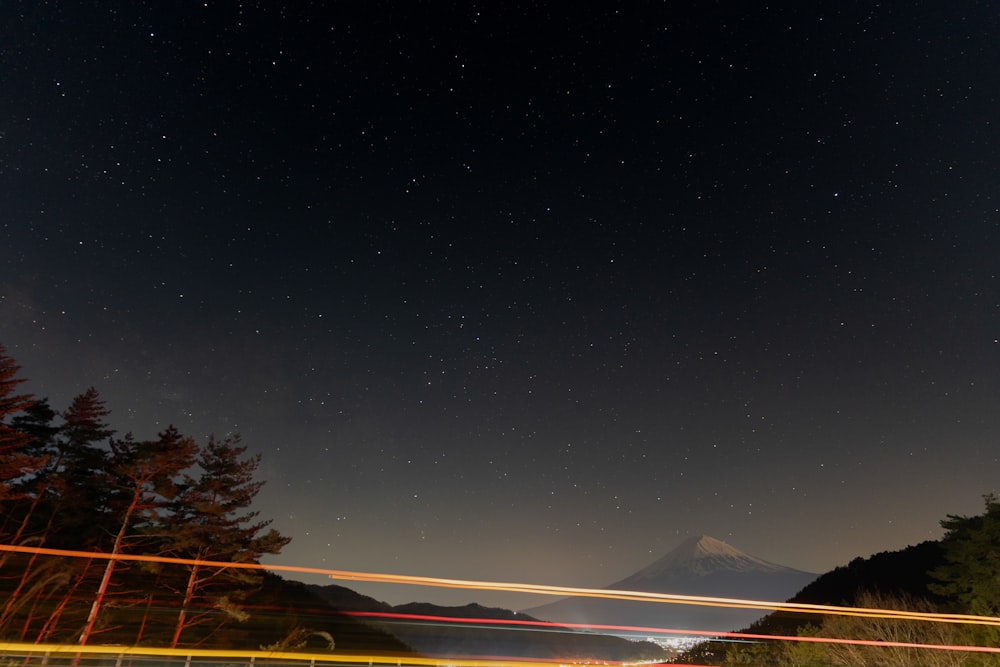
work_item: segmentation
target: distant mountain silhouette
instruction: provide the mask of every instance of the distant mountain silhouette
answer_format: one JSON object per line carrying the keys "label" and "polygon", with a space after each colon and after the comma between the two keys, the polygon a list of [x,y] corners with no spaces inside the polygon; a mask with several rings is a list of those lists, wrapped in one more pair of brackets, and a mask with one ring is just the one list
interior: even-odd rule
{"label": "distant mountain silhouette", "polygon": [[[778,602],[785,601],[815,579],[817,575],[766,561],[755,557],[712,537],[703,535],[687,539],[666,555],[635,573],[604,588],[608,590],[624,590],[760,600]],[[554,622],[674,628],[696,630],[723,631],[744,627],[766,614],[766,610],[742,610],[681,604],[582,598],[570,598],[524,610],[526,614]]]}
{"label": "distant mountain silhouette", "polygon": [[306,584],[308,590],[322,599],[331,606],[338,610],[349,611],[378,612],[388,612],[393,610],[392,605],[359,593],[350,588],[333,584],[326,585]]}
{"label": "distant mountain silhouette", "polygon": [[[384,614],[388,616],[362,616],[356,619],[376,630],[388,633],[422,655],[438,657],[501,656],[552,660],[556,658],[621,662],[662,662],[672,655],[661,647],[648,642],[629,641],[619,637],[572,630],[547,627],[541,632],[520,626],[513,626],[489,622],[499,620],[534,621],[533,617],[506,609],[487,607],[474,603],[461,606],[445,606],[416,602],[392,606],[338,585],[309,585],[308,590],[339,611]],[[436,621],[432,617],[482,620],[474,623],[447,623]],[[393,613],[423,618],[394,618]]]}

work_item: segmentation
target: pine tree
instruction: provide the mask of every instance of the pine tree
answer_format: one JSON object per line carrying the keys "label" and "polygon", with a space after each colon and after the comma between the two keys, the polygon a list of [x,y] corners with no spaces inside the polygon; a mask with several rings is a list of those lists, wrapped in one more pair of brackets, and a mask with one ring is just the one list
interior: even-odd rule
{"label": "pine tree", "polygon": [[107,442],[115,432],[105,421],[110,412],[95,388],[91,387],[73,399],[70,408],[63,413],[63,424],[56,442],[56,459],[48,471],[51,489],[54,493],[55,502],[52,507],[55,531],[48,530],[44,540],[52,546],[75,549],[88,548],[99,548],[107,544],[108,536],[115,533],[114,527],[108,525],[107,488],[104,482],[109,467]]}
{"label": "pine tree", "polygon": [[31,464],[22,469],[23,474],[21,479],[13,485],[13,496],[16,500],[5,518],[11,522],[13,534],[8,540],[11,544],[19,544],[22,538],[29,533],[32,520],[37,509],[44,497],[47,486],[45,469],[54,459],[54,439],[59,429],[54,423],[56,414],[49,404],[47,399],[40,399],[10,421],[14,429],[29,436],[29,442],[22,452],[24,457]]}
{"label": "pine tree", "polygon": [[[113,491],[111,498],[111,509],[118,523],[118,529],[110,550],[111,555],[123,554],[130,537],[135,538],[142,536],[145,528],[161,519],[161,513],[176,494],[178,475],[192,465],[198,447],[192,438],[182,436],[172,425],[154,441],[136,441],[131,434],[112,442],[108,482]],[[108,588],[118,560],[112,558],[107,561],[85,625],[79,639],[79,644],[86,644],[94,631],[100,610],[108,593]]]}
{"label": "pine tree", "polygon": [[[53,424],[56,414],[45,399],[40,399],[12,420],[12,425],[18,430],[29,435],[31,440],[24,453],[33,463],[32,474],[25,476],[15,485],[13,498],[5,515],[11,534],[3,536],[6,542],[19,545],[39,542],[40,527],[36,518],[40,506],[51,498],[47,498],[48,481],[45,468],[53,459],[54,438],[59,429]],[[15,615],[30,602],[34,601],[64,583],[65,573],[62,567],[51,567],[56,564],[50,560],[37,567],[39,555],[31,554],[21,568],[21,574],[13,590],[9,591],[0,614],[0,629],[6,629]],[[0,567],[6,564],[10,553],[2,553],[0,557]]]}
{"label": "pine tree", "polygon": [[25,451],[32,441],[32,436],[12,425],[12,420],[19,414],[32,407],[36,402],[33,396],[27,393],[17,393],[18,386],[27,380],[16,377],[21,368],[12,358],[7,355],[5,347],[0,343],[0,503],[5,503],[13,495],[12,490],[15,483],[31,468],[38,464]]}
{"label": "pine tree", "polygon": [[[109,465],[107,441],[114,433],[105,420],[110,412],[96,390],[92,387],[73,399],[69,408],[63,412],[58,431],[44,447],[48,460],[34,480],[31,537],[36,545],[59,548],[105,550],[114,531],[111,514],[108,507],[107,480]],[[37,635],[38,639],[52,640],[66,615],[72,624],[82,623],[87,611],[78,604],[80,590],[94,580],[95,561],[75,559],[64,564],[63,585],[45,589],[45,606],[49,613]],[[48,580],[47,565],[39,566],[34,555],[22,572],[18,591],[33,591],[38,581]],[[21,633],[23,639],[34,631],[32,611]]]}
{"label": "pine tree", "polygon": [[[29,452],[45,463],[29,478],[22,480],[24,495],[20,508],[18,534],[38,545],[75,549],[95,546],[108,534],[101,520],[107,516],[102,505],[105,452],[96,444],[114,433],[103,420],[109,414],[95,389],[91,388],[73,399],[72,406],[62,414],[63,422],[60,426],[53,426],[55,415],[47,401],[40,401],[16,418],[19,428],[33,437]],[[34,606],[43,595],[52,609],[45,626],[50,634],[58,626],[61,615],[68,610],[73,611],[73,590],[54,585],[62,580],[74,581],[73,589],[89,576],[90,561],[63,563],[65,571],[56,577],[50,571],[50,560],[40,564],[38,555],[32,555],[24,565],[17,585],[7,598],[0,619],[9,624],[14,611],[23,607],[23,595],[35,597]],[[20,637],[27,637],[34,613],[30,611]]]}
{"label": "pine tree", "polygon": [[[21,544],[35,503],[27,487],[37,472],[46,462],[45,456],[39,454],[37,441],[41,434],[31,429],[31,418],[44,413],[45,403],[35,400],[31,394],[17,393],[18,386],[26,380],[16,377],[21,368],[7,355],[4,346],[0,345],[0,516],[0,542]],[[27,582],[26,570],[12,593],[8,594],[0,614],[0,629],[5,629],[14,614],[17,596]],[[7,564],[12,555],[4,551],[0,556],[0,567]]]}
{"label": "pine tree", "polygon": [[[971,517],[951,515],[940,522],[946,533],[942,541],[944,547],[946,564],[930,573],[938,581],[929,586],[931,591],[945,596],[953,601],[955,612],[994,617],[1000,616],[1000,498],[994,494],[984,496],[985,510],[983,514]],[[995,626],[975,626],[972,631],[978,643],[995,646],[1000,644],[1000,629]],[[1000,664],[1000,658],[992,656],[982,658],[982,664]]]}
{"label": "pine tree", "polygon": [[[178,556],[197,560],[254,563],[264,554],[276,554],[290,541],[272,529],[263,532],[272,522],[257,520],[258,512],[248,510],[264,482],[253,479],[261,460],[260,454],[245,458],[246,449],[237,435],[219,440],[212,436],[201,450],[197,463],[202,473],[197,479],[189,477],[177,504],[177,513],[173,521],[175,550]],[[185,629],[198,625],[223,622],[229,618],[246,618],[240,604],[245,595],[260,584],[261,575],[253,570],[225,568],[196,564],[191,566],[182,593],[183,599],[170,646],[177,646]],[[223,612],[221,621],[217,620],[219,611]]]}

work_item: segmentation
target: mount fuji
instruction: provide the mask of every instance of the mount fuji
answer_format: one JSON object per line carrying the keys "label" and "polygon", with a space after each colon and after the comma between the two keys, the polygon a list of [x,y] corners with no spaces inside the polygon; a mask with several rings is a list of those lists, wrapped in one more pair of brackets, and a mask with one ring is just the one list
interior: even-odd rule
{"label": "mount fuji", "polygon": [[[673,550],[646,567],[603,589],[693,595],[784,602],[819,575],[776,564],[750,555],[717,539],[703,535],[689,538]],[[741,629],[767,614],[769,610],[739,609],[682,604],[580,597],[575,597],[524,610],[526,614],[549,621],[598,625],[619,625],[713,631],[724,631]]]}

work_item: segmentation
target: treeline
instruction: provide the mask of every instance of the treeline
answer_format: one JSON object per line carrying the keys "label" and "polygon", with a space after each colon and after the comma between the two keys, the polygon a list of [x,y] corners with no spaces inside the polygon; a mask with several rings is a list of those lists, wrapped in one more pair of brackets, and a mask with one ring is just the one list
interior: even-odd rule
{"label": "treeline", "polygon": [[[798,636],[803,640],[764,640],[741,643],[706,641],[679,658],[680,663],[738,666],[780,665],[809,667],[866,665],[872,667],[947,667],[1000,666],[1000,638],[1000,528],[1000,498],[988,493],[983,514],[970,517],[950,515],[941,522],[946,532],[943,539],[855,560],[818,578],[791,600],[801,603],[980,617],[977,622],[947,622],[907,619],[872,613],[857,615],[828,614],[808,616],[779,611],[760,620],[745,632],[755,635]],[[986,648],[962,650],[962,646]]]}
{"label": "treeline", "polygon": [[[232,622],[247,620],[249,597],[262,586],[265,577],[259,569],[216,566],[209,562],[255,564],[263,554],[277,554],[289,541],[249,508],[264,482],[255,479],[261,456],[250,456],[237,435],[197,442],[171,426],[152,439],[138,439],[130,433],[119,435],[109,424],[109,409],[93,387],[75,397],[66,409],[58,413],[46,400],[21,391],[20,368],[0,344],[0,546],[0,640],[33,642],[153,644],[171,646],[198,645],[215,636]],[[114,559],[116,555],[140,555],[195,560],[192,564]],[[81,552],[73,557],[44,552],[51,549]]]}

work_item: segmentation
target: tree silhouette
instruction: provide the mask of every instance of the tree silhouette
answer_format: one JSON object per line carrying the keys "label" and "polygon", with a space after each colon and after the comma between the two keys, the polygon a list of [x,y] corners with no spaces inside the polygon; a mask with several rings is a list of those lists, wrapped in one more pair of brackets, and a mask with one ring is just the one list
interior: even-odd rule
{"label": "tree silhouette", "polygon": [[[159,512],[176,494],[177,475],[192,465],[197,448],[193,439],[181,436],[172,425],[154,441],[136,441],[131,434],[111,443],[110,471],[106,478],[114,492],[111,508],[119,523],[110,552],[113,556],[122,553],[129,535],[140,531],[142,523],[155,523]],[[111,558],[106,561],[103,575],[79,640],[79,644],[86,644],[94,631],[100,609],[104,602],[118,560]]]}
{"label": "tree silhouette", "polygon": [[0,503],[4,503],[11,498],[14,484],[31,468],[38,463],[25,452],[32,440],[32,436],[13,425],[12,420],[19,414],[32,407],[36,402],[33,396],[27,393],[17,393],[18,386],[27,380],[16,377],[21,368],[12,358],[7,355],[5,347],[0,344]]}
{"label": "tree silhouette", "polygon": [[64,422],[56,441],[56,458],[49,471],[54,500],[52,510],[55,514],[54,531],[48,530],[45,541],[53,546],[76,548],[86,547],[99,548],[107,544],[108,536],[115,533],[114,526],[107,523],[107,487],[104,483],[109,466],[109,451],[107,442],[115,432],[105,421],[110,412],[96,389],[92,387],[74,398],[70,407],[62,414]]}
{"label": "tree silhouette", "polygon": [[[930,573],[938,581],[930,585],[931,590],[948,597],[957,612],[993,617],[1000,616],[1000,498],[991,493],[984,496],[985,510],[983,514],[971,517],[951,515],[940,522],[946,533],[942,541],[946,563]],[[993,626],[976,626],[974,630],[975,640],[986,645],[1000,645],[1000,628]],[[1000,658],[983,659],[983,664],[1000,664]]]}
{"label": "tree silhouette", "polygon": [[[201,450],[197,462],[202,474],[197,479],[188,477],[176,504],[176,515],[171,523],[174,529],[173,540],[177,555],[200,561],[257,562],[261,555],[277,553],[290,541],[272,529],[263,532],[271,522],[257,520],[258,512],[247,510],[264,483],[253,479],[261,460],[260,454],[248,458],[237,434],[220,440],[211,435]],[[253,570],[215,567],[197,563],[190,566],[182,594],[181,605],[170,646],[177,646],[185,628],[212,622],[222,611],[222,617],[242,618],[240,603],[248,591],[259,585],[262,576]]]}
{"label": "tree silhouette", "polygon": [[[117,439],[108,421],[110,412],[95,387],[75,397],[67,409],[58,414],[47,401],[18,390],[20,368],[0,344],[0,542],[90,552],[104,556],[129,554],[173,556],[226,563],[257,563],[262,554],[278,553],[288,541],[250,508],[263,483],[255,478],[262,457],[248,455],[238,436],[217,439],[212,435],[203,447],[171,426],[152,440],[141,440],[129,434]],[[262,575],[257,571],[200,563],[191,566],[3,551],[0,555],[0,638],[40,642],[65,641],[91,642],[98,632],[111,641],[156,641],[178,645],[186,629],[189,644],[203,641],[214,634],[237,642],[241,633],[217,633],[229,619],[246,617],[246,600],[261,587]],[[174,598],[153,603],[154,594],[173,590]]]}
{"label": "tree silhouette", "polygon": [[[780,648],[785,656],[819,656],[825,664],[847,667],[866,665],[873,667],[960,667],[968,664],[970,654],[949,650],[919,648],[891,645],[895,643],[923,644],[945,646],[962,643],[963,629],[954,624],[895,618],[832,615],[824,616],[819,627],[803,634],[823,637],[862,640],[885,643],[886,646],[830,643],[818,645],[783,643]],[[905,595],[895,596],[864,590],[856,598],[855,605],[865,608],[925,612],[937,612],[937,608],[926,600]]]}

